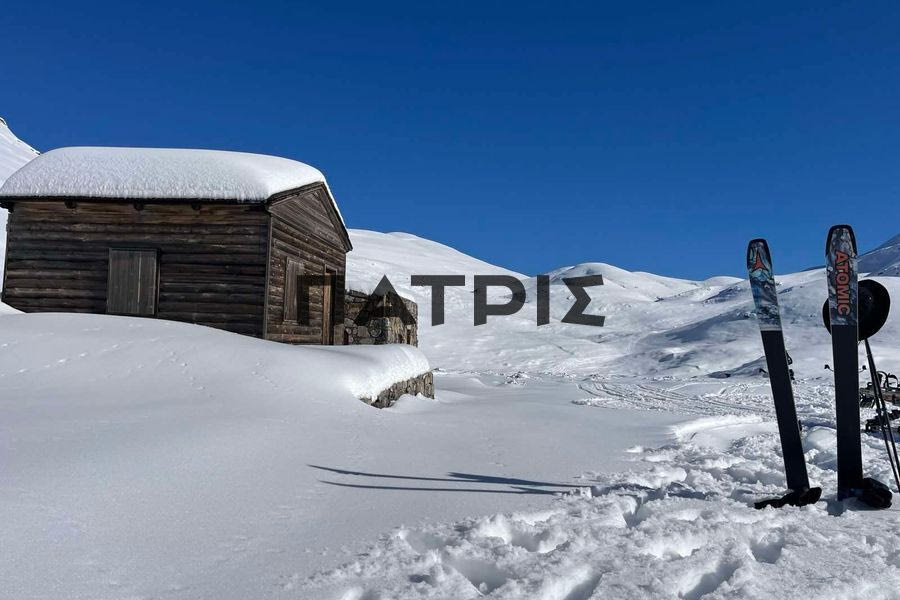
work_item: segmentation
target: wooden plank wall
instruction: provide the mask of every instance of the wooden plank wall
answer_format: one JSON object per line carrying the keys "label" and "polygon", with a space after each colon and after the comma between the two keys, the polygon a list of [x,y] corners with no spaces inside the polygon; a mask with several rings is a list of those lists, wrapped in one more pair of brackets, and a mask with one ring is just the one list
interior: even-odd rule
{"label": "wooden plank wall", "polygon": [[321,190],[314,189],[274,203],[268,208],[272,216],[268,292],[266,337],[271,340],[299,344],[321,344],[323,339],[322,324],[322,289],[318,286],[309,289],[309,325],[305,326],[296,321],[285,319],[284,292],[286,277],[286,264],[288,259],[298,259],[303,274],[325,275],[328,269],[335,273],[334,295],[335,313],[333,322],[334,340],[339,344],[343,339],[343,312],[346,260],[346,250],[321,198],[315,195]]}
{"label": "wooden plank wall", "polygon": [[139,211],[132,205],[97,202],[79,202],[73,210],[61,202],[31,202],[17,202],[9,216],[8,239],[3,299],[7,304],[26,312],[56,311],[106,313],[109,247],[154,248],[159,250],[159,289],[158,314],[160,318],[197,323],[244,334],[262,336],[268,239],[268,216],[261,207],[248,205],[222,206],[205,205],[198,211],[186,204],[172,205],[149,204]]}

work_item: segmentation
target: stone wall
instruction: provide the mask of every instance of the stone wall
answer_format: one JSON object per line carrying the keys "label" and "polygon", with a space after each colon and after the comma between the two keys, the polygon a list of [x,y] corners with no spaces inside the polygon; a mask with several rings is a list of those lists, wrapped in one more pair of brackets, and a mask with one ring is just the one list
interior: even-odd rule
{"label": "stone wall", "polygon": [[[397,343],[417,346],[417,304],[392,292],[381,295],[371,295],[355,290],[347,290],[345,294],[344,311],[344,344],[388,344]],[[433,375],[430,371],[404,381],[398,382],[379,393],[376,398],[360,398],[366,403],[379,408],[390,407],[402,394],[421,395],[430,398],[434,397]]]}
{"label": "stone wall", "polygon": [[378,408],[385,408],[394,404],[398,398],[404,394],[416,395],[420,394],[429,398],[434,398],[434,393],[433,374],[429,371],[413,378],[397,383],[379,393],[376,398],[362,398],[363,401]]}
{"label": "stone wall", "polygon": [[380,344],[401,343],[417,346],[417,304],[394,293],[390,293],[380,297],[373,297],[359,291],[347,290],[345,294],[344,315],[344,344]]}

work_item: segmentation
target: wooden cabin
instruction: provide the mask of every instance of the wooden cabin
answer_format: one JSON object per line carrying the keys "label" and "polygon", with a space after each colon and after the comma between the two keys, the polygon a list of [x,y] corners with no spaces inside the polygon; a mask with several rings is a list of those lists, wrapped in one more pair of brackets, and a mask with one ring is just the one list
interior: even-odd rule
{"label": "wooden cabin", "polygon": [[[0,205],[9,211],[2,302],[25,312],[85,312],[160,318],[193,323],[287,343],[327,344],[342,343],[346,254],[351,248],[348,232],[322,173],[307,165],[283,158],[242,153],[201,150],[123,148],[61,148],[39,156],[12,175],[0,189]],[[312,282],[302,275],[318,275]]]}

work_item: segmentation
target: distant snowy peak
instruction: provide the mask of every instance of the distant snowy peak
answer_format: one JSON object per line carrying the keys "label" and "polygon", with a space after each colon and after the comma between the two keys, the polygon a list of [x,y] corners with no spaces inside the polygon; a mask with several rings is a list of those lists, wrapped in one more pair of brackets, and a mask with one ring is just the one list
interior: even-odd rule
{"label": "distant snowy peak", "polygon": [[9,128],[7,122],[0,116],[0,186],[14,172],[34,158],[39,154],[38,152],[27,144],[16,137]]}
{"label": "distant snowy peak", "polygon": [[869,273],[873,275],[892,276],[900,276],[900,234],[892,238],[877,248],[862,255],[859,261],[859,271],[865,273]]}
{"label": "distant snowy peak", "polygon": [[549,273],[551,285],[562,285],[566,279],[589,277],[600,275],[607,290],[614,288],[633,295],[635,300],[655,300],[659,298],[672,296],[697,288],[697,283],[689,281],[671,278],[640,272],[631,272],[606,263],[590,262],[557,269]]}
{"label": "distant snowy peak", "polygon": [[[354,249],[348,256],[347,287],[370,292],[385,274],[401,294],[422,303],[429,301],[430,293],[425,288],[409,286],[411,274],[466,275],[465,295],[470,295],[475,275],[503,274],[512,276],[523,281],[529,298],[535,298],[537,279],[483,261],[443,244],[405,233],[383,233],[365,230],[351,229],[350,234]],[[668,277],[639,271],[633,272],[603,262],[588,262],[556,269],[548,273],[554,290],[564,286],[564,279],[601,275],[604,283],[604,296],[613,297],[622,302],[655,302],[664,298],[687,297],[702,300],[726,287],[742,282],[740,278],[723,276],[697,281]]]}
{"label": "distant snowy peak", "polygon": [[493,274],[505,274],[521,279],[527,279],[525,275],[485,262],[446,245],[411,234],[398,232],[386,233],[350,228],[349,233],[353,249],[348,255],[347,288],[368,292],[373,291],[383,276],[387,276],[400,294],[420,302],[427,302],[430,295],[426,288],[410,286],[410,276],[414,274],[427,275],[464,275],[467,279],[467,287],[471,289],[472,275]]}
{"label": "distant snowy peak", "polygon": [[606,289],[618,288],[624,291],[629,291],[648,300],[654,301],[659,299],[666,298],[728,286],[740,282],[740,278],[723,276],[714,277],[703,281],[697,281],[668,277],[646,272],[636,271],[632,272],[609,264],[592,262],[557,269],[549,273],[551,284],[563,284],[563,279],[602,275]]}

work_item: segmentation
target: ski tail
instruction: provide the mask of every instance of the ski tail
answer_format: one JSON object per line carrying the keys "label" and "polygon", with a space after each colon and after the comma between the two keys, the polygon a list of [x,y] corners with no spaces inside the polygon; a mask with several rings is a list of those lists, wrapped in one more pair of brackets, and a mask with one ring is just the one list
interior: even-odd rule
{"label": "ski tail", "polygon": [[839,497],[849,490],[859,489],[863,478],[860,431],[858,356],[858,293],[857,248],[854,232],[849,225],[835,225],[829,230],[826,243],[826,270],[828,290],[828,301],[833,350],[837,430],[838,482]]}
{"label": "ski tail", "polygon": [[747,268],[763,344],[776,413],[788,488],[798,493],[810,489],[794,400],[790,371],[782,330],[776,287],[771,256],[765,239],[755,239],[748,243],[747,256]]}

